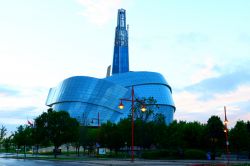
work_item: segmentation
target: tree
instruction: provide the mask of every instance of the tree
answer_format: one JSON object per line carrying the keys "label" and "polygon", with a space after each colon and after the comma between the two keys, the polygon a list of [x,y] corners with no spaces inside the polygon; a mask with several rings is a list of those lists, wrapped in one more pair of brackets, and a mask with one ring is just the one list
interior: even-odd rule
{"label": "tree", "polygon": [[5,137],[7,133],[7,128],[6,130],[5,126],[2,125],[0,129],[0,148],[1,148],[4,138]]}
{"label": "tree", "polygon": [[[77,142],[78,140],[79,149],[81,145],[84,149],[84,152],[82,153],[85,153],[85,149],[88,148],[89,148],[88,151],[89,152],[94,150],[94,146],[96,146],[96,145],[99,141],[99,132],[100,128],[91,128],[87,126],[80,126],[79,131],[79,136]],[[77,152],[78,154],[79,156],[79,151]]]}
{"label": "tree", "polygon": [[61,111],[57,112],[50,108],[47,112],[42,113],[40,116],[35,119],[35,126],[34,130],[35,138],[38,140],[35,142],[45,143],[52,142],[55,148],[54,150],[54,154],[55,158],[56,158],[59,148],[62,144],[75,141],[76,136],[79,134],[79,125],[78,121],[74,118],[71,118],[68,113],[69,112]]}
{"label": "tree", "polygon": [[177,122],[175,119],[168,127],[167,125],[166,131],[163,137],[165,137],[165,141],[161,141],[161,143],[164,148],[179,149],[183,149],[185,147],[184,136],[184,131],[183,133],[186,123],[185,121],[181,121]]}
{"label": "tree", "polygon": [[107,123],[102,125],[99,136],[100,136],[100,141],[101,145],[108,147],[111,150],[115,150],[116,154],[118,150],[118,149],[124,145],[124,143],[122,139],[120,139],[121,137],[121,132],[119,132],[118,125],[115,124],[108,121]]}
{"label": "tree", "polygon": [[87,149],[88,143],[88,130],[89,130],[87,126],[80,126],[79,131],[79,145],[81,145],[84,149],[84,154],[85,152],[86,147]]}
{"label": "tree", "polygon": [[147,122],[142,121],[141,119],[137,119],[135,122],[135,145],[138,146],[142,147],[143,149],[148,148],[149,148],[156,142],[154,142],[156,135],[157,131],[155,123],[153,121]]}
{"label": "tree", "polygon": [[7,131],[6,127],[2,125],[0,129],[0,144],[2,140],[3,140],[7,133]]}
{"label": "tree", "polygon": [[121,133],[120,135],[120,139],[119,137],[120,141],[124,144],[122,145],[131,146],[131,119],[129,116],[128,118],[122,119],[121,119],[117,125],[117,127],[119,131]]}
{"label": "tree", "polygon": [[13,137],[13,142],[16,144],[18,149],[20,149],[21,146],[24,146],[24,152],[26,158],[26,146],[28,145],[32,145],[32,135],[31,137],[32,132],[32,128],[29,126],[25,126],[27,125],[23,126],[21,125],[17,128],[17,132],[16,130]]}
{"label": "tree", "polygon": [[195,121],[196,122],[189,122],[185,124],[183,131],[183,136],[185,143],[185,147],[192,149],[192,148],[199,149],[203,147],[204,138],[204,134],[205,126],[201,124],[200,123]]}
{"label": "tree", "polygon": [[238,153],[240,151],[247,151],[249,146],[250,137],[250,133],[248,132],[247,123],[244,123],[244,121],[237,121],[235,127],[230,130],[229,136],[231,144],[231,145],[236,152]]}
{"label": "tree", "polygon": [[[138,102],[135,102],[134,113],[135,120],[136,119],[140,119],[145,122],[150,121],[148,120],[153,120],[155,114],[155,110],[160,108],[159,107],[157,104],[157,100],[152,97],[147,97],[149,98],[142,97],[144,98],[136,98],[138,99],[134,100]],[[144,112],[141,111],[141,109],[143,105],[147,107],[145,108],[148,109]]]}
{"label": "tree", "polygon": [[223,146],[224,141],[225,143],[224,131],[224,127],[223,123],[220,118],[221,117],[216,116],[212,116],[208,119],[207,123],[206,128],[207,139],[208,138],[207,142],[210,142],[210,147],[212,152],[212,156],[211,156],[214,161],[215,157],[216,149],[220,147],[221,149]]}
{"label": "tree", "polygon": [[[165,116],[163,114],[157,113],[159,114],[155,114],[154,119],[154,121],[152,121],[153,129],[152,129],[154,133],[153,144],[156,145],[157,148],[163,148],[163,145],[166,140],[165,133],[166,135],[169,133],[166,133],[167,127],[166,123],[165,122]],[[152,131],[149,131],[149,133],[150,135]]]}
{"label": "tree", "polygon": [[3,146],[5,150],[6,153],[8,153],[10,149],[11,145],[13,141],[13,135],[12,135],[8,137],[3,139]]}

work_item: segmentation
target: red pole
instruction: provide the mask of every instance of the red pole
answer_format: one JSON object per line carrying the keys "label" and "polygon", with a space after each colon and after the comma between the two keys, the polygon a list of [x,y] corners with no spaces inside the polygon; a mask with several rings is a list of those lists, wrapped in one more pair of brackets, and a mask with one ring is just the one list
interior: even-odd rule
{"label": "red pole", "polygon": [[228,131],[227,124],[228,122],[226,112],[226,106],[224,106],[225,121],[225,133],[226,141],[226,145],[227,159],[229,163],[229,148],[228,135]]}
{"label": "red pole", "polygon": [[132,113],[131,128],[131,136],[132,136],[131,140],[132,148],[131,146],[132,150],[132,157],[131,155],[132,159],[132,163],[134,160],[134,88],[132,85]]}

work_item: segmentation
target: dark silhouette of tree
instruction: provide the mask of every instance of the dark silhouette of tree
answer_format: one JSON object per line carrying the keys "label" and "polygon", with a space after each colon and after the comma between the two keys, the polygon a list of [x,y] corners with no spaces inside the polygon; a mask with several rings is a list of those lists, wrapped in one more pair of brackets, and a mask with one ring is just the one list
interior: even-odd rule
{"label": "dark silhouette of tree", "polygon": [[79,133],[79,145],[83,147],[84,148],[84,152],[82,153],[85,153],[85,150],[88,149],[88,154],[92,153],[94,150],[94,149],[99,142],[99,136],[100,128],[94,128],[86,126],[80,126]]}
{"label": "dark silhouette of tree", "polygon": [[[153,120],[154,116],[156,110],[160,108],[159,107],[157,104],[157,100],[152,97],[145,98],[145,97],[143,98],[137,98],[135,103],[134,112],[134,117],[135,119],[139,119],[145,122],[150,121],[148,120]],[[145,106],[147,110],[144,112],[141,111],[141,109],[143,105]]]}
{"label": "dark silhouette of tree", "polygon": [[201,124],[200,123],[195,121],[196,122],[190,122],[186,123],[183,129],[183,138],[185,142],[185,147],[188,148],[198,149],[202,147],[204,147],[203,144],[205,137],[204,139],[205,126]]}
{"label": "dark silhouette of tree", "polygon": [[216,150],[217,148],[221,148],[222,150],[225,140],[224,131],[224,127],[223,123],[220,118],[221,117],[216,116],[212,116],[208,119],[206,127],[206,134],[208,139],[209,140],[205,141],[210,143],[209,147],[210,147],[212,152],[211,159],[215,159]]}
{"label": "dark silhouette of tree", "polygon": [[4,138],[2,142],[3,142],[3,146],[5,150],[6,153],[8,153],[11,147],[11,145],[13,142],[13,135],[9,135],[11,136]]}
{"label": "dark silhouette of tree", "polygon": [[230,140],[230,144],[234,151],[236,151],[238,154],[241,151],[247,151],[249,147],[250,135],[249,131],[248,133],[247,123],[246,123],[243,121],[237,121],[236,125],[230,131],[229,136]]}
{"label": "dark silhouette of tree", "polygon": [[24,148],[24,156],[26,159],[26,147],[30,145],[32,145],[33,141],[32,143],[32,129],[31,127],[26,125],[24,126],[20,125],[17,129],[17,131],[15,131],[13,138],[13,142],[16,144],[18,149],[20,149],[22,145]]}
{"label": "dark silhouette of tree", "polygon": [[154,143],[154,142],[156,134],[156,126],[153,121],[147,122],[140,120],[142,119],[137,119],[135,122],[135,145],[143,148],[143,149],[152,147],[150,146],[155,144]]}
{"label": "dark silhouette of tree", "polygon": [[85,153],[85,149],[87,148],[89,142],[88,141],[88,132],[89,128],[86,126],[80,126],[79,131],[79,142],[80,146],[82,146],[84,150],[84,154]]}
{"label": "dark silhouette of tree", "polygon": [[55,158],[56,158],[58,151],[59,146],[63,144],[76,141],[76,140],[79,135],[79,125],[78,121],[74,118],[71,118],[67,112],[63,111],[61,111],[57,112],[51,109],[48,109],[48,111],[43,113],[38,117],[35,120],[35,125],[34,132],[35,138],[39,139],[35,142],[39,143],[38,142],[47,144],[50,142],[52,142],[55,148],[54,150],[54,154]]}
{"label": "dark silhouette of tree", "polygon": [[2,125],[0,129],[0,144],[6,135],[7,133],[7,131],[6,127]]}
{"label": "dark silhouette of tree", "polygon": [[118,130],[119,130],[121,134],[121,138],[120,138],[123,143],[129,145],[127,146],[131,146],[131,118],[124,118],[126,119],[121,119],[119,123],[116,125],[118,126]]}
{"label": "dark silhouette of tree", "polygon": [[124,144],[123,140],[121,139],[120,139],[122,134],[119,130],[118,125],[115,124],[110,122],[105,123],[107,124],[103,124],[100,130],[99,137],[100,135],[100,144],[107,147],[111,150],[115,150],[116,154],[118,152],[119,148],[121,148]]}
{"label": "dark silhouette of tree", "polygon": [[166,142],[164,143],[163,147],[167,148],[176,149],[183,149],[185,147],[184,136],[184,130],[186,123],[187,122],[183,121],[178,122],[175,120],[168,126],[166,131],[165,134],[166,134],[165,137]]}

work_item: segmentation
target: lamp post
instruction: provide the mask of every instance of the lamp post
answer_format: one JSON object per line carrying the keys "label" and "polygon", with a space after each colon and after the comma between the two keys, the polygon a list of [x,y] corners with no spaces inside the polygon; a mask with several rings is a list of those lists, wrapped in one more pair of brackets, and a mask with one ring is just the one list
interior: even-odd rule
{"label": "lamp post", "polygon": [[100,115],[98,111],[98,115],[97,118],[91,118],[91,122],[93,125],[95,119],[96,121],[97,119],[98,127],[100,127]]}
{"label": "lamp post", "polygon": [[228,134],[228,130],[227,126],[228,122],[226,112],[226,106],[224,106],[224,113],[225,117],[224,124],[224,129],[226,141],[226,146],[227,158],[229,164],[229,147]]}
{"label": "lamp post", "polygon": [[133,163],[134,159],[134,102],[138,102],[142,104],[142,106],[141,111],[144,112],[146,111],[146,108],[143,101],[137,100],[134,99],[134,86],[132,86],[131,91],[131,99],[123,98],[120,99],[120,103],[118,107],[121,109],[125,108],[124,107],[123,103],[121,102],[124,101],[128,101],[132,103],[131,106],[132,104],[131,108],[132,106],[131,111],[132,111],[131,116],[131,160]]}

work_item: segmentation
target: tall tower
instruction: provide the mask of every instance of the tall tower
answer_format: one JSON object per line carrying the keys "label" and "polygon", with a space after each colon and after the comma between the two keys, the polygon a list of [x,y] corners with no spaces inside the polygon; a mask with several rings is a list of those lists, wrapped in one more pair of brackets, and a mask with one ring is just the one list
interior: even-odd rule
{"label": "tall tower", "polygon": [[128,32],[126,28],[126,10],[122,9],[118,9],[117,25],[115,33],[114,52],[113,57],[112,74],[117,74],[127,72],[129,71],[129,65],[128,46]]}

